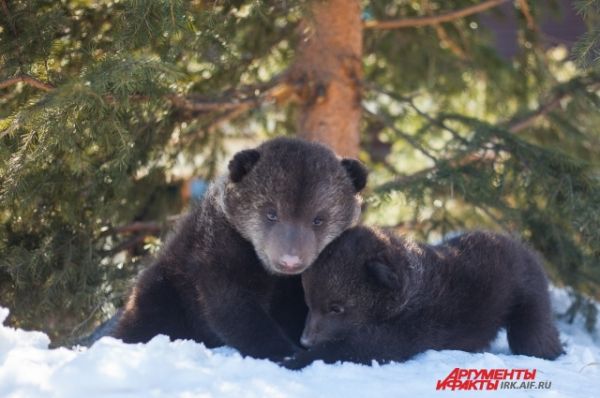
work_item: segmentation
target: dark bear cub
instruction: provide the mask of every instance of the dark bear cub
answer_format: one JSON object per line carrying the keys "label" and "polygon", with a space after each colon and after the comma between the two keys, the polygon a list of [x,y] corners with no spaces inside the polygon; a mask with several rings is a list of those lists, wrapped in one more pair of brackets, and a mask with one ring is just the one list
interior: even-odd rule
{"label": "dark bear cub", "polygon": [[366,171],[358,161],[337,158],[332,151],[321,145],[294,139],[278,138],[267,142],[255,149],[245,150],[236,154],[229,164],[229,173],[211,186],[201,203],[183,219],[154,264],[142,273],[134,288],[112,335],[127,342],[144,342],[161,333],[173,338],[193,339],[210,347],[228,345],[237,349],[243,354],[263,358],[280,359],[297,351],[299,339],[307,312],[299,274],[309,266],[328,243],[356,222],[360,214],[359,192],[366,184]]}
{"label": "dark bear cub", "polygon": [[563,352],[558,333],[553,323],[546,277],[538,257],[522,244],[504,235],[485,232],[467,233],[435,246],[416,243],[365,227],[356,227],[347,231],[325,249],[313,266],[303,274],[302,279],[309,311],[301,341],[309,349],[282,363],[289,368],[301,368],[314,360],[321,359],[329,363],[342,360],[369,364],[373,361],[402,361],[428,349],[454,349],[474,352],[484,350],[502,327],[506,328],[512,353],[554,359]]}

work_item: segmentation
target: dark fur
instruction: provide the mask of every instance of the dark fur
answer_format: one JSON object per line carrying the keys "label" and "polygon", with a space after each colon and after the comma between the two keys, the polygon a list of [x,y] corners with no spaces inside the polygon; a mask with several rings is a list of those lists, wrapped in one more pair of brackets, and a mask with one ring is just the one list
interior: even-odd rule
{"label": "dark fur", "polygon": [[[156,262],[140,275],[113,335],[127,342],[145,342],[160,333],[176,338],[193,339],[210,347],[228,345],[238,349],[242,354],[263,358],[280,359],[295,352],[306,314],[299,273],[311,264],[326,244],[356,222],[360,206],[357,194],[366,172],[360,165],[352,165],[352,172],[324,146],[298,140],[280,138],[268,142],[255,149],[238,152],[229,164],[229,175],[213,185],[201,203],[182,220],[173,236],[169,239]],[[303,260],[296,268],[282,268],[277,256],[289,252]],[[328,222],[312,226],[316,212],[321,212]],[[278,221],[267,220],[265,213],[269,209],[276,209]],[[288,234],[273,233],[278,227]]]}
{"label": "dark fur", "polygon": [[363,227],[357,227],[347,231],[326,248],[312,267],[302,276],[309,313],[302,339],[304,344],[312,347],[283,364],[290,368],[300,368],[317,359],[333,362],[340,360],[367,363],[373,361],[402,361],[428,349],[454,349],[474,352],[486,349],[501,327],[506,327],[512,353],[554,359],[563,352],[553,320],[549,300],[547,280],[539,259],[531,250],[515,240],[503,235],[485,232],[466,233],[437,246],[419,244]]}

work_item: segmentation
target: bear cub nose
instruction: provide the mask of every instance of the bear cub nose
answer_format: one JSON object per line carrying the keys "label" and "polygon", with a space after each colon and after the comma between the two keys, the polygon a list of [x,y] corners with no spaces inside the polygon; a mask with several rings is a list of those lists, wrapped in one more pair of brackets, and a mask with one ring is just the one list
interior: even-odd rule
{"label": "bear cub nose", "polygon": [[279,260],[280,265],[284,267],[285,268],[291,269],[298,268],[302,263],[301,264],[301,260],[298,256],[294,256],[288,255],[287,254],[282,256]]}

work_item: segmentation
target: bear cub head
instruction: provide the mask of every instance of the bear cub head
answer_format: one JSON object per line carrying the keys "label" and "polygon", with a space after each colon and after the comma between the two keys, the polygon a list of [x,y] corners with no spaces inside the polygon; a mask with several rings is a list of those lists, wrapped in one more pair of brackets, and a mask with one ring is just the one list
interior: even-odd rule
{"label": "bear cub head", "polygon": [[359,161],[351,159],[340,159],[329,149],[323,145],[290,138],[278,138],[266,142],[257,148],[238,152],[229,163],[229,175],[222,188],[221,205],[228,220],[240,234],[252,243],[257,254],[268,271],[277,274],[295,275],[301,273],[311,265],[326,245],[359,220],[361,202],[359,194],[366,184],[367,171]]}
{"label": "bear cub head", "polygon": [[308,348],[319,344],[343,339],[348,334],[362,327],[374,326],[398,314],[404,307],[408,300],[410,290],[409,269],[416,267],[414,256],[407,250],[403,240],[365,227],[357,227],[348,230],[326,248],[316,261],[302,276],[305,298],[309,310],[301,340],[302,345]]}

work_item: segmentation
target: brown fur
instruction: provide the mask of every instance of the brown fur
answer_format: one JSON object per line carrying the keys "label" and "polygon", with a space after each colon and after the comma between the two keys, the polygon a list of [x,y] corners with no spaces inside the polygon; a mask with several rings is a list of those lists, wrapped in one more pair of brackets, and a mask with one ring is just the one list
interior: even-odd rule
{"label": "brown fur", "polygon": [[[209,347],[229,345],[250,356],[278,359],[295,352],[306,310],[298,274],[311,264],[326,244],[356,222],[360,204],[357,194],[364,186],[367,171],[356,161],[339,159],[324,146],[293,139],[279,138],[270,141],[255,149],[240,151],[229,164],[229,175],[215,182],[201,203],[182,220],[155,263],[140,276],[113,334],[127,342],[145,342],[160,332],[174,338],[186,338],[205,343]],[[293,267],[282,263],[282,255],[300,259]],[[276,220],[266,217],[269,212],[276,212]],[[323,221],[314,226],[313,221],[317,216]]]}
{"label": "brown fur", "polygon": [[301,341],[311,349],[284,363],[288,368],[300,368],[317,359],[333,362],[341,360],[369,363],[373,361],[403,361],[420,352],[430,349],[484,350],[495,337],[500,328],[505,327],[513,353],[554,359],[563,352],[552,317],[546,277],[538,257],[522,244],[506,236],[487,232],[466,233],[437,246],[418,244],[368,228],[358,227],[347,231],[326,248],[315,263],[302,277],[309,314]]}

